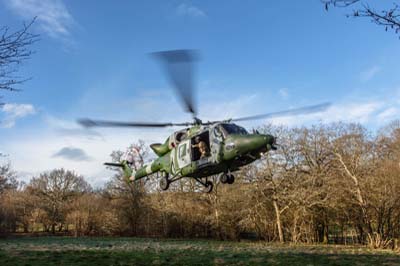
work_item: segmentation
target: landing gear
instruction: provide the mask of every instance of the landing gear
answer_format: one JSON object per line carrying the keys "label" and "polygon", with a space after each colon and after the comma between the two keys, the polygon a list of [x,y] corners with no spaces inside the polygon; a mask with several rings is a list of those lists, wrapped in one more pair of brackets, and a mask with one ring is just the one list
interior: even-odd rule
{"label": "landing gear", "polygon": [[222,184],[233,184],[235,179],[233,175],[229,173],[222,173],[219,175],[219,179]]}
{"label": "landing gear", "polygon": [[219,179],[222,184],[224,184],[228,183],[228,175],[226,173],[222,173],[219,175]]}
{"label": "landing gear", "polygon": [[170,184],[170,180],[168,179],[168,175],[165,175],[161,177],[159,185],[161,189],[165,191],[166,190],[168,189]]}
{"label": "landing gear", "polygon": [[211,193],[213,189],[213,183],[211,181],[207,181],[205,184],[205,190],[203,190],[207,193]]}
{"label": "landing gear", "polygon": [[228,175],[228,179],[227,183],[229,184],[233,184],[235,180],[235,179],[234,175],[230,174]]}
{"label": "landing gear", "polygon": [[204,192],[208,193],[212,192],[213,188],[213,184],[210,180],[209,182],[206,178],[205,182],[199,178],[195,177],[194,178],[195,180],[203,186],[204,186]]}

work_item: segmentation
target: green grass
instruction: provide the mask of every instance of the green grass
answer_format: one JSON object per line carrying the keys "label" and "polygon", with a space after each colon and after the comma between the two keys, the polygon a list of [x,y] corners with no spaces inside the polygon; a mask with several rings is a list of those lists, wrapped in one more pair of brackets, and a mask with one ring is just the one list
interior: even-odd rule
{"label": "green grass", "polygon": [[57,237],[27,237],[25,238],[0,239],[0,265],[29,265],[33,266],[40,265],[94,265],[98,266],[105,265],[400,265],[400,254],[389,251],[372,250],[359,246],[291,245],[270,244],[262,242],[229,242],[198,240],[165,240],[134,238],[79,238]]}

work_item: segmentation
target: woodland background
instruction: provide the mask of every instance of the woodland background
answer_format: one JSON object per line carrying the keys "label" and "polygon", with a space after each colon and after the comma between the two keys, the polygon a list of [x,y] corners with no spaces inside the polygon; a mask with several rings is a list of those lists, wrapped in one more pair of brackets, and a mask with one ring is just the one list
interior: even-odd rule
{"label": "woodland background", "polygon": [[[184,179],[175,183],[169,191],[161,192],[158,187],[157,178],[151,177],[133,184],[125,181],[118,170],[102,188],[92,188],[79,173],[63,169],[58,169],[35,176],[26,184],[18,181],[18,176],[12,169],[12,162],[0,166],[0,235],[5,236],[19,234],[44,234],[86,236],[133,236],[187,238],[207,238],[237,240],[247,238],[268,241],[303,243],[365,244],[375,248],[388,248],[399,249],[400,227],[400,121],[395,121],[372,133],[360,124],[335,123],[293,128],[268,126],[263,127],[258,131],[278,136],[279,149],[268,154],[261,160],[235,173],[236,181],[233,185],[221,185],[216,177],[211,177],[215,184],[213,192],[209,194],[202,193],[201,188],[192,179]],[[0,28],[0,90],[15,91],[15,86],[29,79],[15,75],[22,63],[29,59],[32,53],[31,46],[38,40],[38,36],[28,31],[35,19],[20,30],[13,32],[6,26]],[[333,7],[347,7],[360,4],[349,17],[364,17],[396,34],[400,34],[399,7],[396,3],[386,10],[376,11],[360,0],[323,0],[326,9]],[[135,148],[135,166],[139,167],[152,157],[144,141],[137,141],[129,149]],[[110,155],[115,162],[122,156],[123,151],[115,151]]]}
{"label": "woodland background", "polygon": [[[335,123],[293,128],[268,126],[258,129],[262,132],[272,133],[278,137],[279,149],[269,153],[261,160],[235,173],[236,180],[233,185],[220,184],[216,177],[211,177],[214,183],[214,191],[207,195],[192,179],[184,179],[173,184],[169,191],[159,191],[158,179],[153,176],[134,183],[127,183],[118,170],[102,188],[93,189],[80,174],[64,169],[55,169],[32,178],[28,184],[17,182],[18,175],[12,171],[11,163],[0,166],[0,230],[2,235],[19,234],[49,234],[83,236],[132,236],[186,238],[207,238],[237,240],[243,239],[303,243],[366,244],[374,248],[389,248],[398,249],[400,233],[400,121],[395,121],[373,133],[358,124]],[[139,167],[151,157],[147,144],[139,140],[128,148],[135,148],[135,166]],[[115,151],[110,155],[115,162],[122,156],[123,151]]]}

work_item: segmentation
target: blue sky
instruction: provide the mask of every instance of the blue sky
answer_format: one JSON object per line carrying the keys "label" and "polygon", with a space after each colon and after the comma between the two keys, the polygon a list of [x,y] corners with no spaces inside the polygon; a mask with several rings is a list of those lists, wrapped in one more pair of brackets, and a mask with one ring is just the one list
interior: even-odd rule
{"label": "blue sky", "polygon": [[[14,93],[1,92],[7,104],[0,112],[0,151],[9,154],[7,158],[26,180],[37,173],[57,167],[72,169],[85,175],[92,184],[103,184],[111,175],[100,164],[108,159],[113,149],[124,149],[128,144],[141,138],[148,142],[162,142],[172,130],[103,129],[87,132],[76,126],[75,119],[81,117],[185,122],[191,117],[183,112],[159,66],[148,54],[155,51],[186,48],[200,50],[202,60],[198,63],[196,75],[200,117],[213,120],[236,116],[244,116],[329,101],[333,103],[330,109],[321,114],[248,123],[243,125],[250,127],[269,122],[277,124],[300,125],[321,122],[346,121],[359,122],[373,130],[397,118],[400,112],[400,41],[395,34],[373,24],[367,19],[349,19],[344,16],[350,9],[332,9],[327,13],[319,0],[305,1],[152,1],[112,1],[12,0],[0,0],[0,25],[7,25],[17,30],[23,22],[37,16],[33,31],[40,34],[41,40],[33,46],[36,52],[21,69],[20,74],[34,78],[21,86],[22,92]],[[373,1],[369,2],[379,8],[391,6],[392,1]]]}

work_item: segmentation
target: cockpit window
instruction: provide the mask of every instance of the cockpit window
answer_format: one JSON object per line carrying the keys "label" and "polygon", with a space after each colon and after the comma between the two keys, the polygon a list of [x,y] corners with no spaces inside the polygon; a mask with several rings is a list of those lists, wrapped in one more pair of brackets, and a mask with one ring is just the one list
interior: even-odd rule
{"label": "cockpit window", "polygon": [[222,128],[225,130],[228,135],[231,134],[243,135],[247,135],[249,133],[242,127],[238,126],[234,124],[221,124]]}

